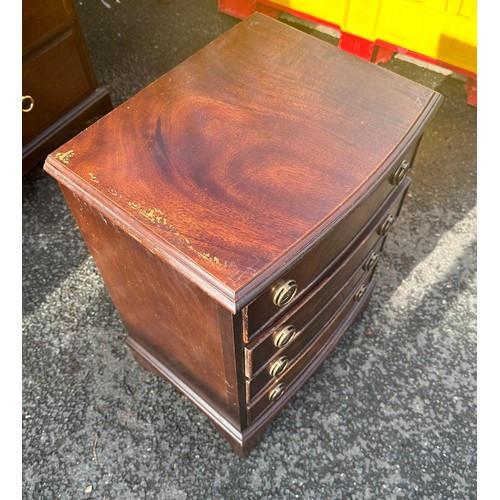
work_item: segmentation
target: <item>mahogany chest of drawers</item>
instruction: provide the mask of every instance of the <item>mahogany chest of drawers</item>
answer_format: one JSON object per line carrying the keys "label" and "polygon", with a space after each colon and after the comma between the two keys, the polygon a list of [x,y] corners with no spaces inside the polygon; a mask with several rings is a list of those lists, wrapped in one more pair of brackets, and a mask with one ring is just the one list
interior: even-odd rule
{"label": "mahogany chest of drawers", "polygon": [[65,144],[46,159],[45,170],[57,180],[128,332],[127,342],[138,362],[169,381],[199,407],[239,454],[247,456],[271,421],[312,375],[366,305],[374,288],[374,271],[387,234],[397,218],[410,182],[408,173],[426,125],[439,107],[441,95],[258,13],[246,19]]}

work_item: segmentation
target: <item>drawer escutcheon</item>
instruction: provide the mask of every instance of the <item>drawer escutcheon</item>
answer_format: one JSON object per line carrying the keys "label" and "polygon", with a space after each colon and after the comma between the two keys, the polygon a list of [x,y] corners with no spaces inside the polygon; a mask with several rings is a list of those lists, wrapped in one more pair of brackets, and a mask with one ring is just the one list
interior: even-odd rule
{"label": "drawer escutcheon", "polygon": [[402,162],[396,170],[393,175],[391,179],[391,183],[394,185],[399,185],[403,179],[404,179],[410,168],[410,162],[407,160],[403,160]]}
{"label": "drawer escutcheon", "polygon": [[380,227],[379,230],[379,234],[383,236],[387,234],[389,231],[395,220],[395,218],[393,215],[389,215]]}
{"label": "drawer escutcheon", "polygon": [[23,95],[22,98],[22,111],[28,113],[26,112],[30,112],[33,108],[35,103],[33,97],[29,95]]}
{"label": "drawer escutcheon", "polygon": [[291,342],[296,335],[296,328],[292,325],[286,325],[275,333],[273,337],[273,342],[276,347],[280,348],[285,346]]}
{"label": "drawer escutcheon", "polygon": [[282,307],[290,302],[296,295],[298,290],[298,286],[295,280],[290,280],[283,282],[278,282],[274,291],[273,292],[273,303],[279,307]]}
{"label": "drawer escutcheon", "polygon": [[281,397],[284,392],[285,388],[285,384],[284,383],[280,383],[270,390],[269,395],[269,399],[270,401],[274,401]]}
{"label": "drawer escutcheon", "polygon": [[286,356],[282,356],[270,366],[269,370],[269,374],[273,377],[276,377],[285,371],[289,364],[289,360]]}
{"label": "drawer escutcheon", "polygon": [[354,296],[354,297],[356,301],[360,301],[363,297],[365,294],[367,290],[367,287],[364,283],[359,289]]}
{"label": "drawer escutcheon", "polygon": [[363,266],[364,270],[368,271],[374,268],[377,263],[379,259],[379,252],[377,252],[373,251],[365,262]]}

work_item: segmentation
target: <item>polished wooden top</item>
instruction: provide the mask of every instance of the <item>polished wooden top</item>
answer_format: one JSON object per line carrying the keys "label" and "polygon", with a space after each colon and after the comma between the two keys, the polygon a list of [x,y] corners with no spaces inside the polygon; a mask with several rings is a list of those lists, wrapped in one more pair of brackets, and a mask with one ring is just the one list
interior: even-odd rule
{"label": "polished wooden top", "polygon": [[355,203],[381,177],[397,153],[426,126],[441,98],[438,93],[256,12],[48,156],[44,169],[106,214],[154,252],[173,264],[230,309],[251,289],[272,278],[284,262],[298,257],[317,236]]}

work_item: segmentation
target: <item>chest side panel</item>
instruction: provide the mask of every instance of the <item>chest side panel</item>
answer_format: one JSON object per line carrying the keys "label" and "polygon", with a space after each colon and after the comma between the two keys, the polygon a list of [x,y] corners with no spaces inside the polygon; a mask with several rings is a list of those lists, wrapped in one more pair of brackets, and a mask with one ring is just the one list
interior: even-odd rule
{"label": "chest side panel", "polygon": [[146,352],[223,416],[233,422],[238,418],[234,395],[229,392],[238,388],[226,385],[227,372],[233,364],[234,351],[223,345],[224,338],[232,334],[231,315],[221,314],[217,303],[174,269],[115,223],[68,189],[61,186],[67,201],[113,301],[125,325],[133,345],[142,352]]}

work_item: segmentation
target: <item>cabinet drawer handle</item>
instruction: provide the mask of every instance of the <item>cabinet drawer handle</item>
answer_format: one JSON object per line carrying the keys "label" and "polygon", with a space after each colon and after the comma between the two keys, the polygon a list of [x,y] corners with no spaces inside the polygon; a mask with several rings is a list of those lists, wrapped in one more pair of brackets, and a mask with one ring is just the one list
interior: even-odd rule
{"label": "cabinet drawer handle", "polygon": [[364,283],[356,293],[354,297],[356,301],[360,301],[365,294],[367,289],[367,287]]}
{"label": "cabinet drawer handle", "polygon": [[273,301],[276,306],[282,307],[290,302],[295,296],[298,290],[298,284],[293,280],[289,280],[287,281],[278,283],[277,287],[273,294]]}
{"label": "cabinet drawer handle", "polygon": [[379,234],[383,236],[387,234],[395,220],[395,216],[389,215],[382,225],[380,226],[379,230]]}
{"label": "cabinet drawer handle", "polygon": [[296,333],[296,328],[292,325],[286,325],[275,333],[273,337],[273,342],[276,347],[280,348],[285,346],[290,343],[293,338],[295,337]]}
{"label": "cabinet drawer handle", "polygon": [[274,401],[280,397],[281,397],[284,392],[285,387],[285,383],[281,383],[277,385],[269,392],[269,399],[270,401]]}
{"label": "cabinet drawer handle", "polygon": [[34,99],[29,95],[23,95],[22,100],[22,111],[25,112],[29,112],[33,109],[34,105]]}
{"label": "cabinet drawer handle", "polygon": [[400,184],[403,179],[404,179],[410,168],[410,162],[407,160],[403,160],[402,162],[396,170],[393,175],[391,181],[393,185],[397,185]]}
{"label": "cabinet drawer handle", "polygon": [[373,269],[378,261],[379,257],[379,253],[377,252],[372,252],[368,259],[366,260],[364,265],[363,268],[367,271]]}
{"label": "cabinet drawer handle", "polygon": [[269,370],[269,374],[273,377],[276,377],[285,371],[289,364],[289,360],[286,356],[282,356],[270,366]]}

